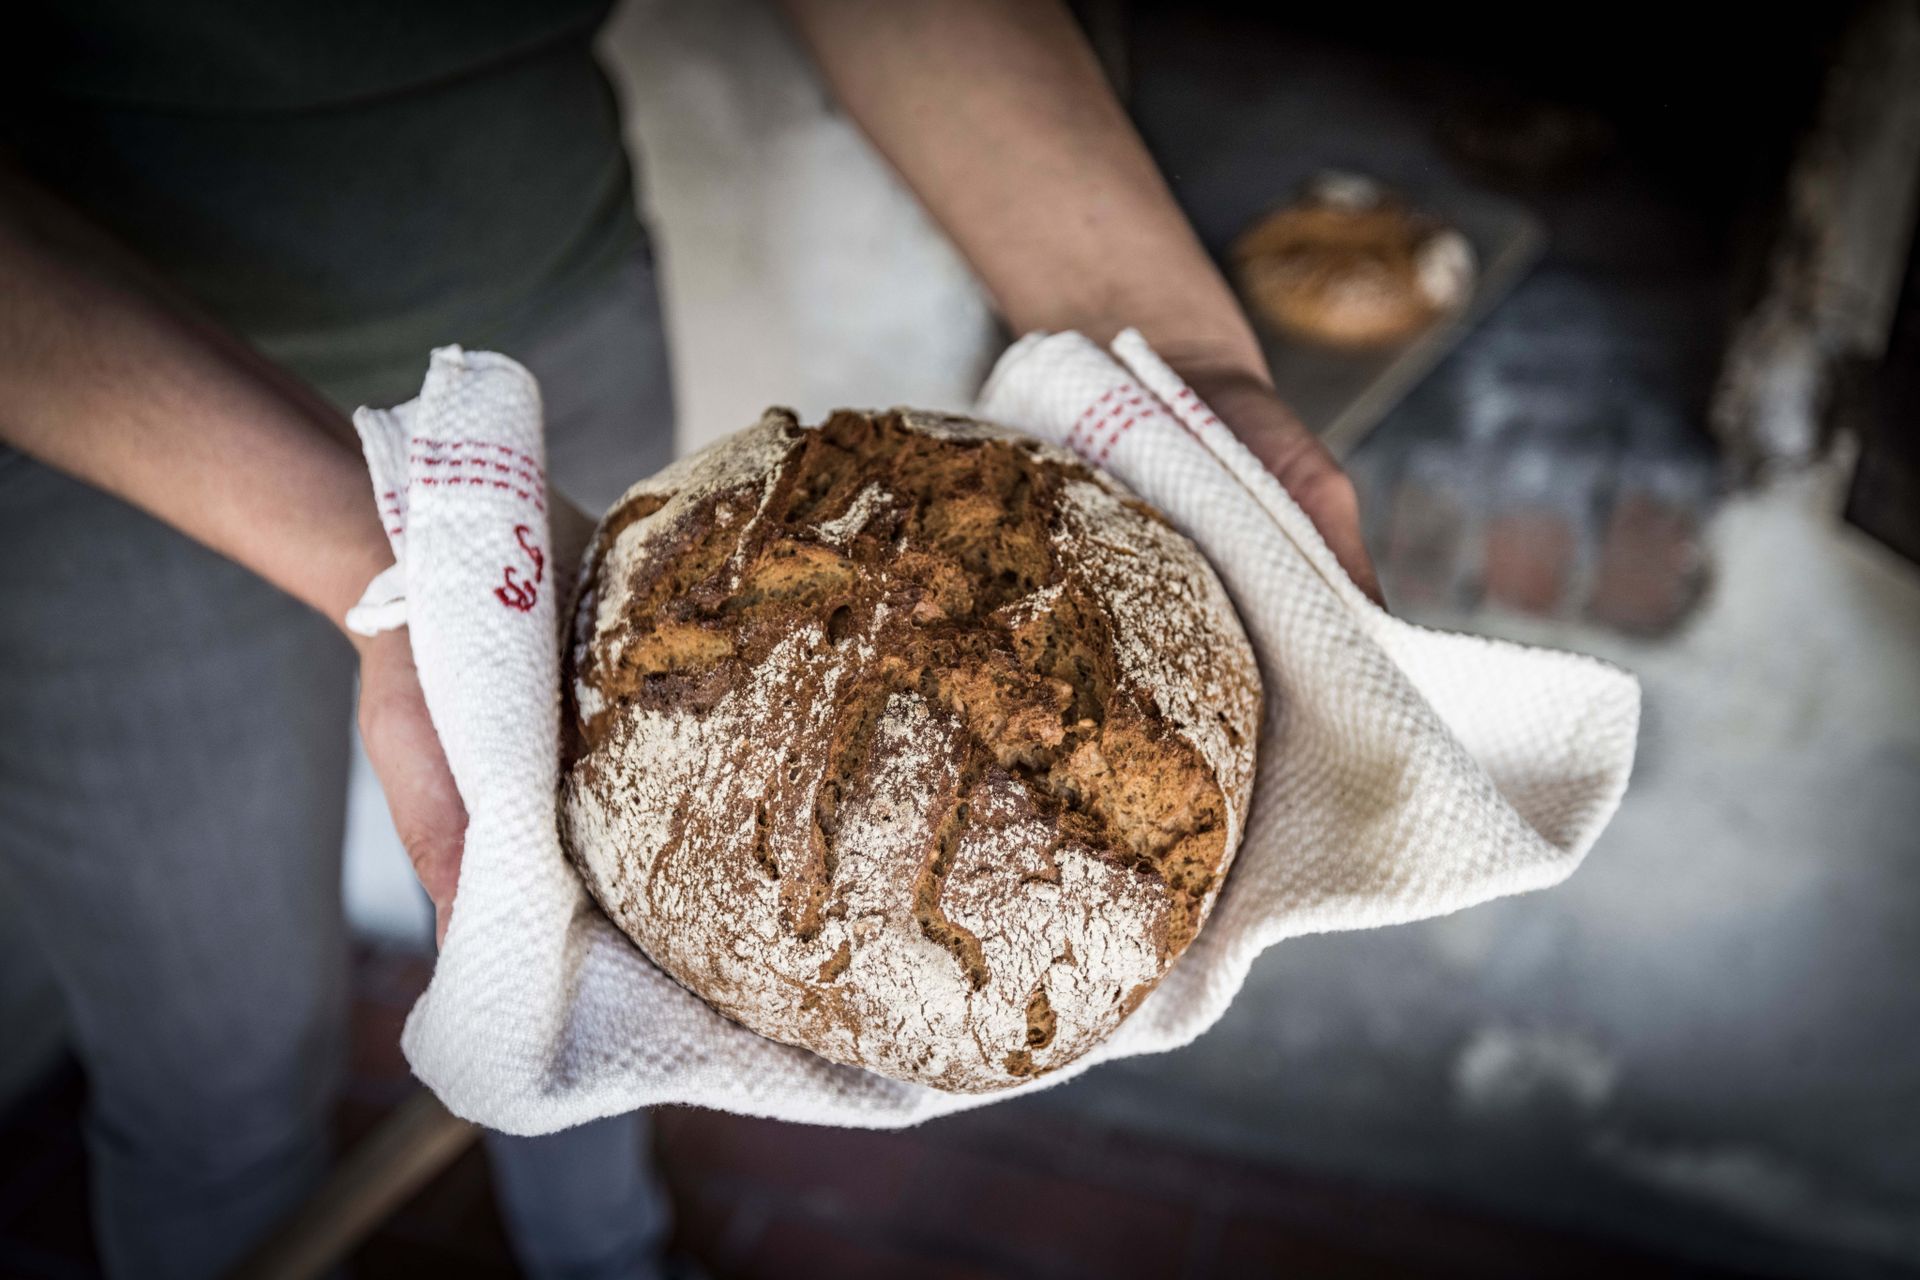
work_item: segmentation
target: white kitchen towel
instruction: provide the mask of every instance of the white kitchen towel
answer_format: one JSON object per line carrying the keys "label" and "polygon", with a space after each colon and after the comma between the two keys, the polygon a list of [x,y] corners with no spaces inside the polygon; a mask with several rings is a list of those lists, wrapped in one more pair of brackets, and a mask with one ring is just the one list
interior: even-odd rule
{"label": "white kitchen towel", "polygon": [[558,665],[541,487],[538,390],[512,360],[450,348],[436,352],[420,398],[396,410],[356,415],[397,556],[352,621],[371,630],[408,622],[426,696],[471,818],[455,912],[432,982],[408,1019],[402,1045],[415,1071],[454,1112],[509,1133],[540,1133],[653,1103],[679,1102],[806,1122],[892,1128],[1061,1083],[1104,1059],[1169,1050],[1191,1041],[1223,1015],[1259,951],[1290,935],[1407,922],[1559,881],[1578,864],[1623,795],[1635,741],[1639,692],[1631,676],[1590,659],[1420,629],[1384,614],[1348,581],[1300,510],[1136,334],[1115,343],[1122,365],[1075,333],[1027,337],[999,361],[977,413],[1076,449],[1158,506],[1208,553],[1232,595],[1259,656],[1270,698],[1248,831],[1211,919],[1160,986],[1110,1040],[1070,1068],[997,1095],[951,1095],[845,1067],[761,1037],[718,1015],[654,967],[591,903],[558,845],[556,815]]}

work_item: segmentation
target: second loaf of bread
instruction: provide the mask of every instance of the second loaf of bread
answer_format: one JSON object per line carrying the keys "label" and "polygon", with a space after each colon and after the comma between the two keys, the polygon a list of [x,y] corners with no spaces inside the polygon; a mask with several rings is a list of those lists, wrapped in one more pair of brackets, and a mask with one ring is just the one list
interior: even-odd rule
{"label": "second loaf of bread", "polygon": [[1245,821],[1262,698],[1254,657],[1220,583],[1197,550],[1150,509],[1064,452],[975,422],[907,412],[835,415],[815,430],[773,410],[761,423],[635,487],[605,517],[583,571],[566,671],[563,835],[595,899],[659,966],[713,1006],[756,1032],[901,1079],[967,1092],[1007,1087],[1071,1062],[1112,1032],[1152,989],[1201,926],[1218,893]]}

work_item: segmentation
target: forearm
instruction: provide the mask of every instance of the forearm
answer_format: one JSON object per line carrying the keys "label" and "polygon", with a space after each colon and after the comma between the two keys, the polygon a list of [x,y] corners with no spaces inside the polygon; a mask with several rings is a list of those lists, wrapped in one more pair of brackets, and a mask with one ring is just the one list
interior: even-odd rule
{"label": "forearm", "polygon": [[350,426],[318,396],[172,297],[124,253],[61,204],[18,176],[0,167],[0,441],[125,500],[237,561],[339,623],[370,577],[392,559]]}
{"label": "forearm", "polygon": [[1014,330],[1076,328],[1101,341],[1131,324],[1182,370],[1227,371],[1267,380],[1261,349],[1227,285],[1203,249],[1107,83],[1093,54],[1063,6],[1038,0],[784,0],[840,100],[967,256]]}

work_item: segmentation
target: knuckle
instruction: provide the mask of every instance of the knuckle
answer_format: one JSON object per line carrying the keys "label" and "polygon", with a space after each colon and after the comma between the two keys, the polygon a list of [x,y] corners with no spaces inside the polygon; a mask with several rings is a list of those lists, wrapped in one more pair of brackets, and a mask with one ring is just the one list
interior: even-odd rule
{"label": "knuckle", "polygon": [[451,882],[453,869],[458,865],[461,849],[460,841],[436,832],[431,834],[417,831],[412,834],[402,831],[401,838],[416,875],[431,894],[436,896],[441,880]]}
{"label": "knuckle", "polygon": [[1350,513],[1357,512],[1359,504],[1358,491],[1352,479],[1345,471],[1336,468],[1322,473],[1315,482],[1318,493],[1322,501],[1337,506],[1344,512]]}
{"label": "knuckle", "polygon": [[1325,458],[1303,459],[1304,465],[1297,467],[1292,475],[1281,477],[1290,493],[1304,506],[1338,511],[1343,514],[1358,511],[1358,492],[1350,476],[1336,464]]}

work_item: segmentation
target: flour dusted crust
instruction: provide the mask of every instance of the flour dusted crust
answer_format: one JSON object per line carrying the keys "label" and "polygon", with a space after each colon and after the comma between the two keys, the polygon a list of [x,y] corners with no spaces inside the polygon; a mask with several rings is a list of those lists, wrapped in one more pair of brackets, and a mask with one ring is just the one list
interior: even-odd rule
{"label": "flour dusted crust", "polygon": [[1337,173],[1323,175],[1301,199],[1264,217],[1238,238],[1232,252],[1235,276],[1252,309],[1269,324],[1299,338],[1331,346],[1368,347],[1405,340],[1464,303],[1471,292],[1476,269],[1471,247],[1460,233],[1418,213],[1369,178]]}
{"label": "flour dusted crust", "polygon": [[973,421],[914,413],[838,413],[811,431],[776,409],[759,423],[630,490],[605,518],[583,570],[567,667],[563,825],[568,847],[596,900],[657,964],[720,1011],[766,1036],[898,1078],[968,1093],[1006,1087],[1070,1063],[1114,1030],[1161,978],[1209,913],[1244,827],[1262,699],[1254,657],[1218,580],[1190,543],[1117,485],[1054,448]]}

